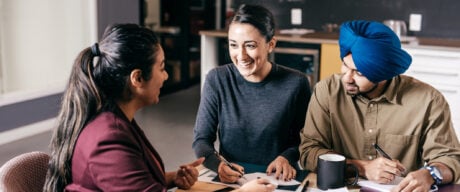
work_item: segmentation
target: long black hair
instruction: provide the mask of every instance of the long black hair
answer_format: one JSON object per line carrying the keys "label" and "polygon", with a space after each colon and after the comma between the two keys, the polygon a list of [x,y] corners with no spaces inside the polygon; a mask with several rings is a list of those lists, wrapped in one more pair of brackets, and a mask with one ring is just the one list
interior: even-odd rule
{"label": "long black hair", "polygon": [[129,100],[131,96],[128,86],[129,75],[134,69],[138,69],[142,71],[142,78],[148,81],[151,77],[151,72],[157,52],[160,48],[159,41],[152,31],[134,24],[120,24],[109,26],[105,31],[101,41],[93,45],[82,50],[74,62],[68,83],[62,99],[61,108],[58,117],[58,124],[53,134],[50,146],[51,150],[51,158],[44,188],[44,191],[61,191],[72,181],[71,174],[71,161],[74,149],[78,136],[86,124],[97,114],[107,107],[116,107],[116,101],[125,100]]}

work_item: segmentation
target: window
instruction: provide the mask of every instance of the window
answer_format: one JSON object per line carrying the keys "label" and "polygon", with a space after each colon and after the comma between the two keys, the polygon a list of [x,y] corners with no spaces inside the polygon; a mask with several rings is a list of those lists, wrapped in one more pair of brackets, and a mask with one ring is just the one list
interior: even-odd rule
{"label": "window", "polygon": [[32,1],[28,0],[0,0],[0,106],[29,99],[62,92],[67,82],[71,67],[75,58],[82,49],[89,46],[96,41],[97,34],[96,29],[96,16],[95,9],[96,1],[92,0],[65,1],[59,0]]}

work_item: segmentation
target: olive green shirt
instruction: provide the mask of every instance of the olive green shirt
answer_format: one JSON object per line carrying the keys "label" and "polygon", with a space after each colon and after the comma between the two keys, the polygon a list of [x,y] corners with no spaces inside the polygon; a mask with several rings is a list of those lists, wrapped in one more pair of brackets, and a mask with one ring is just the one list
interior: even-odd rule
{"label": "olive green shirt", "polygon": [[317,157],[322,154],[330,152],[340,153],[350,159],[371,160],[377,158],[378,154],[372,144],[377,143],[392,159],[397,159],[405,166],[408,171],[413,171],[422,167],[424,162],[439,162],[443,163],[453,170],[454,181],[459,183],[460,175],[460,145],[452,124],[449,106],[442,94],[433,87],[414,78],[402,75],[394,77],[391,81],[386,91],[379,97],[370,100],[362,96],[353,97],[347,94],[341,80],[342,75],[337,74],[318,83],[311,98],[304,127],[300,134],[301,138],[300,151],[300,162],[303,167],[309,170],[316,171],[317,163]]}

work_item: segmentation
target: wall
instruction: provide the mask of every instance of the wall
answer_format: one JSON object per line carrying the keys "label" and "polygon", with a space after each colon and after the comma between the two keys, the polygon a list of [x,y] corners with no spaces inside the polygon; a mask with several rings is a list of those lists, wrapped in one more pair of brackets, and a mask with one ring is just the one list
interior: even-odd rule
{"label": "wall", "polygon": [[1,93],[26,92],[33,90],[40,90],[54,88],[63,88],[70,72],[70,68],[76,55],[90,40],[90,28],[88,24],[90,19],[89,6],[89,0],[83,1],[72,1],[50,0],[35,1],[21,0],[9,1],[11,0],[0,0],[0,20],[1,26],[0,31],[1,55],[0,62],[2,70],[2,88]]}
{"label": "wall", "polygon": [[[96,41],[95,4],[93,0],[72,1],[52,0],[31,1],[27,0],[0,0],[0,66],[1,71],[0,88],[0,134],[8,130],[55,117],[58,113],[60,98],[68,79],[73,61],[81,50]],[[16,134],[11,137],[21,136]]]}
{"label": "wall", "polygon": [[62,94],[60,93],[50,95],[33,99],[3,106],[0,106],[0,134],[5,131],[24,126],[30,124],[53,118],[58,114]]}
{"label": "wall", "polygon": [[[242,3],[255,4],[262,4],[271,10],[275,16],[277,24],[279,29],[296,27],[299,28],[308,28],[318,30],[322,30],[321,25],[325,23],[340,23],[347,20],[352,20],[359,19],[381,21],[389,19],[405,20],[407,25],[411,13],[417,13],[422,14],[422,31],[408,34],[422,37],[445,38],[460,38],[460,14],[457,13],[460,8],[460,1],[456,0],[234,0],[233,6],[236,7]],[[302,25],[296,26],[290,24],[290,8],[302,8]]]}
{"label": "wall", "polygon": [[140,11],[141,3],[143,3],[143,0],[97,0],[97,10],[98,32],[98,37],[101,38],[106,27],[113,24],[122,23],[128,23],[143,24],[144,12]]}

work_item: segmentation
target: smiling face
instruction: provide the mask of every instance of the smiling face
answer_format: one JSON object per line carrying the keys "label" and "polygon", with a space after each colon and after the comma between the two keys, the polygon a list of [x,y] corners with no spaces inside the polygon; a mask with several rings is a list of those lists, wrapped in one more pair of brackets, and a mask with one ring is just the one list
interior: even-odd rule
{"label": "smiling face", "polygon": [[162,49],[160,45],[159,49],[156,54],[155,58],[155,62],[153,65],[151,73],[151,77],[149,80],[144,82],[144,86],[142,86],[146,89],[145,93],[145,99],[148,100],[148,104],[157,104],[159,101],[160,90],[163,85],[164,81],[168,80],[168,75],[165,69],[165,58],[163,49]]}
{"label": "smiling face", "polygon": [[274,38],[268,42],[266,42],[265,38],[256,28],[249,24],[235,22],[230,25],[228,35],[229,47],[229,51],[232,62],[233,62],[242,76],[247,80],[253,82],[260,82],[267,76],[271,69],[271,65],[268,60],[268,54],[274,49],[276,42]]}

